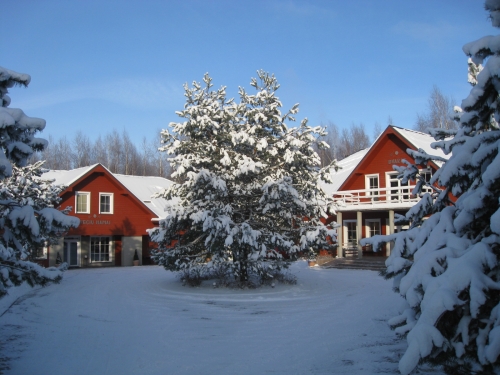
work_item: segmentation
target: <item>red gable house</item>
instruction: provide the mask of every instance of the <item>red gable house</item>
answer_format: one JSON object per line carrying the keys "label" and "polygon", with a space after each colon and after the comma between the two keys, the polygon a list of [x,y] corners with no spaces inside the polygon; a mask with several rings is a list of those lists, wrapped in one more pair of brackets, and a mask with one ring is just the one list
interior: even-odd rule
{"label": "red gable house", "polygon": [[167,201],[163,199],[151,199],[152,195],[170,186],[172,182],[164,178],[120,175],[112,173],[99,163],[92,166],[66,171],[57,170],[45,173],[41,178],[55,180],[54,184],[68,186],[61,194],[62,201],[59,207],[73,206],[70,215],[80,218],[80,227],[71,230],[56,244],[47,249],[43,263],[47,266],[54,266],[58,255],[72,267],[129,266],[133,264],[133,259],[136,249],[141,264],[149,264],[149,237],[146,230],[155,226],[163,216]]}
{"label": "red gable house", "polygon": [[[337,207],[337,214],[330,219],[341,225],[338,230],[338,238],[339,246],[337,256],[342,257],[350,253],[357,254],[359,258],[364,255],[389,256],[391,248],[387,247],[386,252],[374,252],[369,248],[362,248],[358,245],[360,239],[380,234],[391,234],[404,229],[394,225],[394,214],[405,214],[420,198],[411,194],[414,185],[403,185],[397,177],[397,172],[393,170],[393,165],[404,165],[403,158],[413,164],[414,160],[407,154],[406,149],[422,149],[428,153],[446,158],[442,151],[431,149],[430,144],[435,140],[429,135],[411,130],[396,127],[391,125],[381,134],[370,148],[358,152],[337,163],[343,168],[333,174],[334,184],[325,186],[325,190],[334,196],[334,200]],[[431,161],[421,172],[429,179],[440,166]]]}

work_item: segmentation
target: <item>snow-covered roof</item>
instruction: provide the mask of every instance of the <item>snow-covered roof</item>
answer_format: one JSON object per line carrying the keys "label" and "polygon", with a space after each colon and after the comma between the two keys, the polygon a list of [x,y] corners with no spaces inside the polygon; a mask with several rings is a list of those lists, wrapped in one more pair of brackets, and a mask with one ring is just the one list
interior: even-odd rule
{"label": "snow-covered roof", "polygon": [[162,198],[152,198],[153,194],[160,192],[169,187],[174,183],[172,181],[165,178],[151,176],[147,177],[115,174],[114,175],[126,188],[140,200],[160,218],[164,218],[166,215],[165,209],[168,201]]}
{"label": "snow-covered roof", "polygon": [[70,170],[50,170],[44,173],[42,176],[43,179],[54,180],[54,184],[59,185],[69,186],[75,182],[89,171],[97,166],[98,164],[93,165],[79,168],[77,168]]}
{"label": "snow-covered roof", "polygon": [[[445,154],[441,149],[432,149],[431,144],[436,141],[432,136],[418,131],[392,126],[393,129],[414,146],[416,150],[420,149],[424,150],[427,154],[439,156],[448,160],[450,156]],[[440,167],[443,163],[436,161],[434,162]]]}
{"label": "snow-covered roof", "polygon": [[[160,192],[169,187],[173,182],[165,178],[148,176],[134,176],[114,174],[107,170],[112,175],[129,191],[160,218],[164,218],[166,214],[165,209],[168,201],[162,198],[150,198],[154,194]],[[42,179],[54,180],[54,184],[69,186],[77,181],[87,173],[100,164],[95,164],[90,166],[68,170],[50,170],[42,175]]]}
{"label": "snow-covered roof", "polygon": [[332,173],[333,184],[323,184],[323,189],[327,194],[331,195],[338,191],[340,187],[356,167],[368,152],[371,148],[368,148],[357,152],[341,160],[336,164],[340,167],[338,171]]}
{"label": "snow-covered roof", "polygon": [[[338,162],[337,165],[342,168],[332,174],[334,182],[333,184],[323,184],[323,188],[327,194],[331,195],[337,192],[341,186],[378,140],[386,132],[383,132],[369,148],[357,152]],[[432,149],[431,144],[435,141],[433,137],[428,134],[423,133],[413,130],[398,127],[391,125],[389,126],[410,143],[416,150],[421,149],[431,155],[439,156],[448,160],[449,155],[445,155],[441,149]],[[439,168],[443,163],[435,161],[436,164]]]}

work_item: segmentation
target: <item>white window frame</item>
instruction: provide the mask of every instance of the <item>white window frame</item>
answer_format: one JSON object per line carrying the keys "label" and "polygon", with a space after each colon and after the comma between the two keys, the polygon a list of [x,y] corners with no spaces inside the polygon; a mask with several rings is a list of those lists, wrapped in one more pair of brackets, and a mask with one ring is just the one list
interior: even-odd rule
{"label": "white window frame", "polygon": [[[114,194],[112,193],[99,193],[99,214],[113,214],[114,212]],[[103,197],[104,196],[109,196],[110,198],[110,212],[103,212],[101,209],[101,197]]]}
{"label": "white window frame", "polygon": [[[405,202],[410,200],[412,191],[409,186],[410,185],[410,181],[407,182],[407,185],[401,185],[401,180],[397,178],[390,178],[399,172],[393,171],[390,172],[385,172],[386,192],[387,198],[385,199],[389,202]],[[398,199],[392,199],[393,195],[391,188],[398,191],[397,196]],[[397,181],[398,186],[392,187],[390,186],[391,181]],[[402,191],[406,188],[406,192]]]}
{"label": "white window frame", "polygon": [[365,230],[366,238],[367,238],[371,237],[370,226],[369,224],[375,222],[377,222],[379,226],[380,236],[382,233],[382,229],[381,220],[379,219],[365,219]]}
{"label": "white window frame", "polygon": [[[90,202],[91,194],[90,192],[78,191],[75,194],[75,213],[80,214],[89,214],[90,212]],[[86,211],[78,211],[78,197],[80,196],[87,196],[87,204]]]}
{"label": "white window frame", "polygon": [[[345,244],[348,248],[349,247],[348,236],[348,228],[347,224],[349,223],[353,223],[357,225],[357,220],[343,220],[343,244],[341,244],[342,248]],[[353,245],[357,246],[357,243]]]}
{"label": "white window frame", "polygon": [[[376,174],[371,174],[365,175],[365,189],[370,191],[367,191],[365,195],[375,197],[375,196],[377,197],[373,199],[377,199],[380,194],[378,189],[380,189],[380,177],[378,173]],[[377,181],[377,190],[373,191],[371,186],[370,183],[370,179],[376,177]]]}
{"label": "white window frame", "polygon": [[[90,236],[89,243],[89,262],[92,263],[108,263],[113,262],[114,246],[114,241],[113,241],[111,236],[106,236],[102,235],[104,236]],[[109,239],[109,259],[107,260],[93,260],[92,257],[92,243],[94,238],[102,239],[106,238]],[[101,252],[98,253],[101,254]]]}
{"label": "white window frame", "polygon": [[[429,182],[432,177],[433,177],[432,170],[431,168],[425,168],[427,169],[423,169],[419,170],[419,174],[420,174],[423,176],[424,173],[428,173],[430,176]],[[431,193],[433,192],[432,188],[425,186],[422,189],[422,193]]]}
{"label": "white window frame", "polygon": [[37,255],[39,254],[38,251],[40,248],[42,251],[40,256],[35,256],[35,259],[47,259],[48,251],[48,241],[44,241],[43,246],[40,246],[37,250]]}

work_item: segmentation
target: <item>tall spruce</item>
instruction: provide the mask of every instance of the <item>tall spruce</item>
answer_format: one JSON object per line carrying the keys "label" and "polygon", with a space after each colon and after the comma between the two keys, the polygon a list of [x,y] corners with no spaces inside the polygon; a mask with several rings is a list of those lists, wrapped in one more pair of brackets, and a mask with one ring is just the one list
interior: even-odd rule
{"label": "tall spruce", "polygon": [[[279,86],[275,76],[258,70],[258,79],[251,79],[251,85],[258,92],[250,96],[243,88],[239,89],[240,103],[226,99],[225,87],[213,91],[212,79],[206,74],[203,80],[204,84],[193,82],[192,88],[185,84],[186,103],[183,110],[176,113],[186,121],[169,124],[173,131],[162,130],[163,150],[172,156],[169,160],[174,171],[173,178],[179,182],[161,195],[173,202],[166,218],[160,222],[159,228],[151,229],[150,236],[159,246],[152,254],[154,261],[171,271],[181,271],[207,278],[221,269],[240,284],[257,283],[288,267],[289,263],[305,253],[313,253],[332,246],[335,232],[322,224],[321,218],[326,216],[326,208],[330,201],[318,184],[320,178],[328,181],[333,163],[322,170],[319,157],[312,146],[318,142],[317,137],[326,135],[324,129],[310,127],[304,119],[299,127],[289,128],[285,122],[295,120],[293,116],[298,112],[298,103],[284,115],[280,110],[282,105],[275,93]],[[319,148],[329,147],[323,142],[319,141]]]}
{"label": "tall spruce", "polygon": [[[500,352],[500,166],[500,98],[500,36],[487,36],[464,46],[463,50],[469,57],[469,82],[474,86],[463,103],[458,118],[459,126],[457,130],[432,129],[431,133],[436,139],[433,148],[440,148],[450,156],[449,160],[440,160],[421,151],[407,152],[414,157],[417,164],[424,165],[431,159],[444,164],[431,179],[430,185],[436,184],[433,194],[424,194],[420,202],[405,215],[398,219],[399,224],[410,223],[409,229],[404,232],[363,242],[377,245],[389,240],[394,241],[394,247],[387,263],[386,277],[394,279],[394,286],[407,303],[406,310],[389,322],[398,333],[407,337],[408,347],[399,364],[401,374],[410,374],[421,361],[442,365],[448,374],[500,374],[499,356]],[[418,165],[398,168],[403,180],[419,179],[414,194],[421,194],[425,181],[418,175]],[[486,0],[485,5],[495,26],[500,27],[500,0]],[[450,193],[457,197],[456,201],[450,197]]]}
{"label": "tall spruce", "polygon": [[40,179],[42,172],[40,161],[32,165],[27,165],[27,161],[35,151],[43,150],[47,142],[34,136],[45,127],[45,120],[26,116],[21,109],[9,108],[8,89],[16,85],[27,86],[30,80],[29,75],[19,73],[0,67],[0,297],[6,294],[9,287],[27,282],[31,285],[43,285],[52,281],[59,281],[62,276],[62,269],[51,268],[45,269],[32,261],[37,250],[72,227],[78,226],[80,220],[66,215],[66,211],[59,211],[53,207],[59,203],[59,195],[61,188],[54,187],[48,182]]}

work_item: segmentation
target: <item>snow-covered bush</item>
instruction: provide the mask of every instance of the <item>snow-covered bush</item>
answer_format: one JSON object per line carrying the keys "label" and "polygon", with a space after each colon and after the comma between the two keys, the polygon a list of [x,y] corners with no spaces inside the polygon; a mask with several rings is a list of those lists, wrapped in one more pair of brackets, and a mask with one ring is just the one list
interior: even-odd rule
{"label": "snow-covered bush", "polygon": [[[430,183],[436,183],[443,189],[435,189],[433,195],[425,194],[420,202],[403,217],[399,217],[399,223],[410,222],[410,229],[404,232],[371,241],[375,246],[386,240],[394,241],[394,248],[386,263],[386,276],[393,278],[395,289],[406,299],[407,309],[389,322],[399,334],[406,335],[408,347],[399,364],[400,372],[407,375],[422,361],[443,365],[448,374],[483,374],[500,373],[499,359],[500,349],[500,271],[499,263],[500,249],[500,98],[500,36],[488,36],[463,46],[464,51],[469,57],[469,81],[473,86],[469,95],[462,103],[462,110],[457,108],[459,128],[453,131],[434,129],[430,132],[437,141],[432,146],[443,150],[451,156],[433,177]],[[500,26],[500,0],[486,0],[486,8],[490,13],[494,26]],[[406,168],[399,168],[403,180],[419,177],[417,168],[410,165]],[[419,164],[424,164],[433,157],[422,152],[409,152]],[[415,194],[422,193],[423,180],[417,184]],[[454,203],[450,198],[450,193],[459,198]]]}
{"label": "snow-covered bush", "polygon": [[59,195],[61,188],[53,187],[50,182],[40,180],[42,162],[27,166],[27,161],[34,151],[44,149],[46,141],[33,136],[45,127],[45,120],[25,116],[22,110],[9,108],[10,99],[7,95],[8,89],[16,84],[27,86],[30,80],[28,75],[14,72],[0,67],[0,297],[6,294],[8,286],[19,285],[25,281],[32,285],[43,285],[51,281],[58,281],[62,276],[62,269],[46,269],[31,261],[36,250],[71,228],[78,226],[79,222],[77,218],[67,216],[65,211],[59,211],[53,207],[59,202]]}
{"label": "snow-covered bush", "polygon": [[[152,254],[153,260],[168,270],[179,271],[201,277],[209,277],[222,266],[239,283],[259,282],[287,266],[301,254],[329,248],[335,239],[333,231],[322,224],[320,219],[326,216],[326,208],[330,201],[318,183],[320,178],[328,179],[331,165],[324,169],[320,169],[320,160],[312,146],[317,143],[317,137],[325,134],[324,129],[310,127],[304,119],[299,127],[289,128],[284,121],[294,121],[293,115],[298,112],[298,104],[285,114],[280,111],[282,105],[275,93],[279,86],[275,77],[259,70],[259,80],[252,79],[251,84],[258,93],[250,96],[243,88],[239,89],[240,103],[226,99],[225,87],[212,91],[212,79],[206,74],[202,84],[193,81],[193,87],[185,86],[186,103],[184,110],[176,112],[185,122],[171,123],[172,133],[167,130],[162,131],[164,145],[162,149],[172,156],[169,160],[174,171],[173,177],[179,182],[161,195],[173,202],[166,218],[160,222],[160,226],[149,231],[152,240],[160,245]],[[328,147],[323,141],[318,147]]]}

